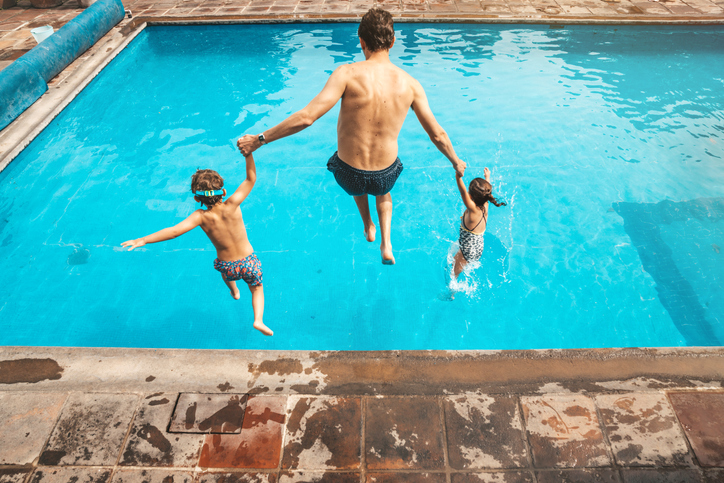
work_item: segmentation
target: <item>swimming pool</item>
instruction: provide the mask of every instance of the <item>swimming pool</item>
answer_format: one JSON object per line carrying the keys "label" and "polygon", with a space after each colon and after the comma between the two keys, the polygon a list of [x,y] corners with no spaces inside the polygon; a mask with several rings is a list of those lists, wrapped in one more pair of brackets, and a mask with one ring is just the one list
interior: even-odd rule
{"label": "swimming pool", "polygon": [[276,333],[267,339],[251,328],[251,308],[245,291],[240,302],[232,301],[212,264],[216,252],[200,230],[138,252],[124,253],[118,244],[180,221],[197,207],[189,193],[189,178],[197,167],[217,169],[233,189],[243,178],[243,159],[233,145],[240,134],[260,132],[306,104],[337,65],[361,59],[354,24],[157,27],[147,27],[0,175],[0,284],[0,345],[30,345],[298,349],[504,349],[721,345],[724,338],[724,120],[724,30],[720,27],[541,27],[399,23],[391,58],[423,83],[436,116],[469,166],[468,179],[491,167],[495,191],[509,206],[491,209],[482,266],[465,278],[465,291],[451,301],[446,295],[446,260],[454,247],[462,207],[448,161],[436,151],[411,113],[402,130],[400,153],[405,169],[394,190],[393,243],[398,265],[381,266],[378,245],[365,243],[357,210],[324,167],[335,146],[336,108],[305,132],[264,147],[256,153],[258,182],[242,208],[251,241],[263,264],[266,301],[265,321]]}

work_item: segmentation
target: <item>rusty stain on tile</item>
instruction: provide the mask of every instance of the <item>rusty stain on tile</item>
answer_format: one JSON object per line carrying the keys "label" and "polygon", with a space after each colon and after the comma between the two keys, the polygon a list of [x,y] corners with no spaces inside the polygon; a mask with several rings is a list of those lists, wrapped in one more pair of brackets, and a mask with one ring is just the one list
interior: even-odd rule
{"label": "rusty stain on tile", "polygon": [[359,483],[360,479],[359,473],[347,473],[325,472],[282,472],[279,476],[279,483]]}
{"label": "rusty stain on tile", "polygon": [[207,394],[181,393],[172,416],[168,431],[172,433],[240,433],[248,396],[244,394]]}
{"label": "rusty stain on tile", "polygon": [[79,468],[68,468],[64,467],[50,468],[38,468],[31,477],[28,483],[109,483],[111,475],[111,469]]}
{"label": "rusty stain on tile", "polygon": [[436,399],[416,397],[401,397],[399,398],[380,398],[368,400],[367,406],[365,440],[367,468],[371,470],[380,469],[434,469],[443,467],[442,427],[440,419],[440,408]]}
{"label": "rusty stain on tile", "polygon": [[704,483],[702,474],[698,470],[690,469],[680,469],[676,470],[664,469],[625,469],[621,471],[623,479],[623,483]]}
{"label": "rusty stain on tile", "polygon": [[93,466],[114,465],[120,452],[122,444],[132,420],[139,399],[137,395],[114,394],[85,394],[73,393],[68,399],[57,424],[50,437],[45,450],[40,456],[39,465],[66,465]]}
{"label": "rusty stain on tile", "polygon": [[111,483],[192,483],[194,479],[193,473],[176,471],[153,469],[123,469],[115,471]]}
{"label": "rusty stain on tile", "polygon": [[286,444],[281,468],[323,470],[330,469],[334,470],[355,469],[360,468],[361,404],[360,398],[310,397],[293,396],[289,398],[288,421],[286,433]]}
{"label": "rusty stain on tile", "polygon": [[578,467],[609,466],[610,462],[605,445],[593,402],[590,398],[582,395],[551,395],[521,398],[524,414],[535,466],[543,468],[548,467]]}
{"label": "rusty stain on tile", "polygon": [[199,483],[276,483],[278,480],[276,474],[270,473],[201,473],[199,479]]}
{"label": "rusty stain on tile", "polygon": [[121,465],[126,466],[149,466],[190,467],[195,465],[198,460],[199,454],[204,436],[200,434],[168,433],[166,427],[174,407],[173,402],[178,398],[176,394],[155,393],[145,397],[134,419],[127,442],[122,454]]}
{"label": "rusty stain on tile", "polygon": [[566,470],[556,471],[540,471],[536,473],[538,483],[620,483],[618,472],[611,469],[600,469],[595,469]]}
{"label": "rusty stain on tile", "polygon": [[724,392],[672,392],[668,395],[677,416],[701,466],[710,467],[724,467]]}
{"label": "rusty stain on tile", "polygon": [[520,416],[516,399],[512,397],[498,396],[460,396],[448,398],[444,401],[450,465],[457,469],[473,469],[490,468],[494,469],[524,467],[528,465],[525,437],[520,421]]}
{"label": "rusty stain on tile", "polygon": [[617,463],[622,466],[676,466],[689,465],[691,461],[685,439],[674,414],[664,394],[650,393],[652,394],[602,395],[596,397],[595,401],[600,411],[607,434]]}
{"label": "rusty stain on tile", "polygon": [[32,463],[39,455],[55,424],[67,395],[55,393],[6,393],[0,395],[0,465],[23,465]]}
{"label": "rusty stain on tile", "polygon": [[25,467],[23,468],[0,468],[0,483],[23,483],[33,468],[29,467]]}
{"label": "rusty stain on tile", "polygon": [[24,358],[22,359],[0,361],[0,384],[35,383],[46,380],[56,380],[61,379],[63,370],[55,360],[47,358],[43,359]]}
{"label": "rusty stain on tile", "polygon": [[218,468],[256,468],[261,469],[276,468],[279,464],[281,451],[283,428],[285,421],[286,396],[249,396],[248,403],[242,429],[240,434],[213,434],[205,436],[199,463],[199,467]]}
{"label": "rusty stain on tile", "polygon": [[446,483],[446,478],[445,473],[403,473],[396,472],[392,473],[367,473],[366,483]]}

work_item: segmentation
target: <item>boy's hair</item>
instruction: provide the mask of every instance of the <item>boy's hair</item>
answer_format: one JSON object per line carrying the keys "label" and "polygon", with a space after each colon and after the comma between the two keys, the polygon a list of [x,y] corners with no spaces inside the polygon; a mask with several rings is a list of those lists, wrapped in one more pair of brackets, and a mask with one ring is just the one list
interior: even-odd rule
{"label": "boy's hair", "polygon": [[217,190],[222,189],[224,184],[224,180],[216,171],[208,169],[199,169],[193,174],[191,182],[191,190],[198,198],[201,203],[207,207],[213,206],[222,201],[223,196],[219,195],[209,197],[200,195],[196,195],[196,191]]}
{"label": "boy's hair", "polygon": [[489,201],[493,203],[496,207],[505,206],[506,202],[499,202],[496,198],[492,196],[492,186],[489,182],[482,178],[475,178],[469,183],[468,191],[471,198],[477,206],[482,208],[485,202]]}
{"label": "boy's hair", "polygon": [[358,28],[358,35],[365,43],[369,52],[375,52],[382,49],[389,50],[393,44],[394,38],[394,28],[392,16],[389,12],[378,8],[371,8],[363,17]]}

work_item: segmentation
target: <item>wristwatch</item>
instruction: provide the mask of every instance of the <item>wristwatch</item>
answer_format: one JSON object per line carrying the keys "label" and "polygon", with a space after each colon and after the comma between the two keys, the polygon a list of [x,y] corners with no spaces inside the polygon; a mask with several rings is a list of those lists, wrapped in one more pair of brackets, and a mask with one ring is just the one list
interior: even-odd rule
{"label": "wristwatch", "polygon": [[262,133],[258,135],[258,139],[261,144],[261,145],[265,145],[267,142],[263,133]]}

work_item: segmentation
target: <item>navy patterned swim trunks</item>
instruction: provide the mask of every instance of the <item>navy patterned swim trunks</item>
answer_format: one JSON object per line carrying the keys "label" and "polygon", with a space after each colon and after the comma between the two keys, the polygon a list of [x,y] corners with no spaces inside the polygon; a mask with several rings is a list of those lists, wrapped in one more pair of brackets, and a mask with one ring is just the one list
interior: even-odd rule
{"label": "navy patterned swim trunks", "polygon": [[329,160],[327,164],[327,169],[332,172],[339,186],[343,188],[348,195],[355,196],[367,195],[379,196],[384,195],[390,192],[403,169],[403,165],[398,157],[391,165],[383,170],[375,171],[366,171],[357,169],[345,163],[338,157],[338,153],[336,151]]}
{"label": "navy patterned swim trunks", "polygon": [[261,263],[256,255],[253,253],[243,259],[234,261],[222,261],[217,258],[214,261],[214,268],[222,274],[222,278],[226,281],[235,281],[242,279],[251,287],[262,285],[262,276]]}

